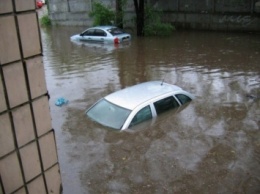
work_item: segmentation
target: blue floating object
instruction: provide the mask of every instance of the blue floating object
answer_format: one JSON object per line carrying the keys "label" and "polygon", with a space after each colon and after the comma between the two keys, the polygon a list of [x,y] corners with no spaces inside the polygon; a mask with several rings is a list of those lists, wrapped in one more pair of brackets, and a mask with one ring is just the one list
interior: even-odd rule
{"label": "blue floating object", "polygon": [[58,98],[55,103],[56,106],[61,106],[68,103],[68,100],[64,99],[66,98],[60,97],[62,98]]}

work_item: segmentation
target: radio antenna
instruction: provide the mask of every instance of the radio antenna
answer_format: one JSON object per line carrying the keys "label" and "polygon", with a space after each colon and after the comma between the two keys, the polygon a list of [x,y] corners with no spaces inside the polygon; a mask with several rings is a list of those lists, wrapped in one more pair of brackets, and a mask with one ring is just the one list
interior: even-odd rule
{"label": "radio antenna", "polygon": [[161,84],[162,85],[163,85],[164,79],[163,77]]}
{"label": "radio antenna", "polygon": [[169,72],[165,73],[165,74],[162,80],[161,85],[163,85],[165,78]]}
{"label": "radio antenna", "polygon": [[167,71],[163,77],[161,84],[161,87],[164,83],[164,81],[166,77],[170,72],[169,70],[168,73]]}

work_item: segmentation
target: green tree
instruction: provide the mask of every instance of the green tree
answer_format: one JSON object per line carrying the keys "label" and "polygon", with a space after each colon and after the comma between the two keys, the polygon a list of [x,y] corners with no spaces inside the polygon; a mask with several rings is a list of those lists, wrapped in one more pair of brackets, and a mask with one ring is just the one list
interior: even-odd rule
{"label": "green tree", "polygon": [[136,18],[136,24],[137,36],[163,36],[170,35],[174,29],[175,28],[171,24],[162,22],[161,19],[163,12],[161,11],[156,10],[145,1],[147,0],[133,0],[135,8]]}
{"label": "green tree", "polygon": [[123,28],[123,0],[116,0],[116,25],[121,28]]}
{"label": "green tree", "polygon": [[145,5],[144,7],[145,3],[144,0],[133,0],[134,2],[136,17],[136,22],[137,36],[144,36],[144,21]]}
{"label": "green tree", "polygon": [[93,9],[89,14],[89,16],[94,18],[93,24],[94,26],[99,25],[109,25],[113,24],[113,23],[115,19],[115,15],[114,11],[111,10],[102,4],[103,3],[98,2],[94,2],[93,5]]}
{"label": "green tree", "polygon": [[145,37],[146,36],[165,36],[170,35],[175,28],[169,23],[162,22],[161,19],[163,12],[161,11],[156,10],[151,6],[148,5],[148,3],[145,7],[145,16],[144,29],[143,29]]}

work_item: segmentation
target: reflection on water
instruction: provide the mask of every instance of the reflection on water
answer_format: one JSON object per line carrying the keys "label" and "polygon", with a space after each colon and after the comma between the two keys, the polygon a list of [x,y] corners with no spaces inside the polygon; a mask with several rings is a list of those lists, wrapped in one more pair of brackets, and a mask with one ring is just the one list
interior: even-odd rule
{"label": "reflection on water", "polygon": [[[260,36],[253,34],[243,34],[204,32],[175,32],[172,37],[162,38],[140,38],[134,37],[130,45],[114,47],[114,45],[76,44],[70,41],[70,36],[83,30],[79,27],[54,27],[50,29],[42,29],[42,37],[47,84],[50,95],[50,105],[52,114],[53,126],[55,130],[63,183],[64,193],[215,193],[260,193],[260,93]],[[167,82],[178,85],[195,95],[196,99],[183,109],[172,111],[140,125],[131,131],[117,132],[103,127],[91,121],[85,116],[84,111],[100,98],[116,90],[145,81],[163,79]],[[54,102],[57,97],[64,97],[69,100],[69,104],[62,107],[55,107]]]}

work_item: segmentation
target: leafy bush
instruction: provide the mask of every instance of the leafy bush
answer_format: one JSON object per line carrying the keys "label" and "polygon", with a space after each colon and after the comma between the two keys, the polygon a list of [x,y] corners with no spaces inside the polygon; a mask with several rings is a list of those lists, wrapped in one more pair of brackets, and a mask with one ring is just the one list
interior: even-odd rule
{"label": "leafy bush", "polygon": [[165,23],[156,23],[149,25],[145,25],[144,30],[145,37],[146,36],[167,36],[171,34],[175,29],[171,24]]}
{"label": "leafy bush", "polygon": [[51,21],[48,15],[49,14],[47,14],[43,15],[40,19],[40,24],[43,26],[50,26],[51,25]]}
{"label": "leafy bush", "polygon": [[111,10],[110,10],[101,3],[99,2],[94,2],[93,5],[93,9],[89,14],[89,16],[94,18],[93,26],[100,25],[109,25],[113,24],[113,23],[115,19],[115,12]]}
{"label": "leafy bush", "polygon": [[171,34],[175,29],[176,28],[169,23],[167,23],[161,22],[161,18],[162,12],[156,10],[149,6],[146,6],[145,11],[145,16],[144,35],[147,36],[167,36]]}

